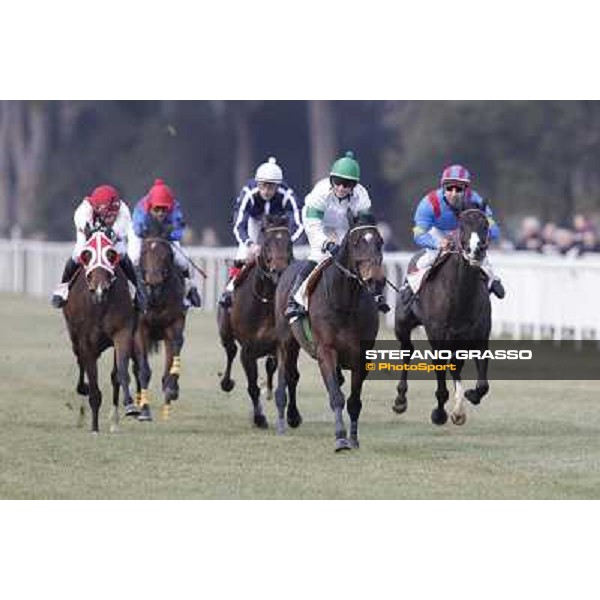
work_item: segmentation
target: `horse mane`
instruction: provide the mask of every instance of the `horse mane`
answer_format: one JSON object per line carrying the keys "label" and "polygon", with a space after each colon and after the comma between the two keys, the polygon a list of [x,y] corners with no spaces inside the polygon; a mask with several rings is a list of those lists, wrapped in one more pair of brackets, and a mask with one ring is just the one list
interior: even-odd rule
{"label": "horse mane", "polygon": [[172,227],[170,224],[162,222],[156,219],[150,218],[148,223],[146,227],[146,236],[149,237],[168,239],[172,231]]}

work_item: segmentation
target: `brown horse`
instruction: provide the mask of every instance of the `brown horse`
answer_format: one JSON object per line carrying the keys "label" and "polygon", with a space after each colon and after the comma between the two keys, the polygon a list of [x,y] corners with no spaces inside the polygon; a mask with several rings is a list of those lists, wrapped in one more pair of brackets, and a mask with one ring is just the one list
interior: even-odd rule
{"label": "brown horse", "polygon": [[179,397],[180,356],[184,341],[186,314],[184,299],[185,288],[183,279],[175,263],[173,249],[166,236],[167,231],[156,231],[161,234],[156,237],[149,237],[143,240],[140,259],[140,269],[147,296],[147,310],[139,318],[134,337],[134,372],[137,389],[136,399],[140,406],[141,411],[138,419],[142,421],[152,421],[149,399],[148,388],[152,373],[148,358],[149,354],[157,349],[159,341],[165,340],[165,359],[162,386],[164,401],[160,415],[167,420],[170,415],[171,402]]}
{"label": "brown horse", "polygon": [[[79,378],[77,390],[80,394],[89,395],[89,402],[92,413],[92,433],[99,433],[99,413],[102,397],[98,384],[97,361],[102,352],[114,345],[114,362],[111,377],[113,392],[113,409],[111,415],[111,431],[117,431],[119,417],[118,412],[119,386],[123,390],[126,415],[137,412],[129,392],[129,382],[128,365],[134,325],[134,311],[126,277],[118,265],[118,256],[108,235],[102,231],[92,232],[80,257],[83,268],[79,269],[73,279],[67,302],[63,309],[72,345],[79,367]],[[84,371],[89,383],[84,382]]]}
{"label": "brown horse", "polygon": [[280,274],[286,269],[293,257],[291,237],[286,216],[267,216],[263,219],[260,237],[258,242],[262,249],[256,261],[246,266],[246,272],[233,294],[232,304],[230,309],[219,306],[217,317],[220,337],[227,356],[227,366],[221,380],[221,388],[228,392],[234,388],[234,382],[231,378],[231,367],[237,352],[236,340],[241,346],[241,360],[248,382],[247,389],[253,405],[253,424],[260,428],[267,428],[268,424],[260,399],[260,389],[257,383],[258,374],[257,359],[266,356],[267,386],[268,398],[272,393],[273,375],[277,367],[275,356],[277,339],[275,332],[274,307],[275,291]]}
{"label": "brown horse", "polygon": [[[368,373],[363,367],[361,341],[366,350],[372,347],[377,336],[379,324],[378,312],[372,293],[383,285],[382,250],[383,240],[371,216],[360,216],[353,219],[336,257],[325,266],[311,294],[308,309],[312,341],[311,355],[317,359],[323,380],[328,392],[330,405],[335,415],[335,451],[359,447],[358,422],[362,406],[361,397],[362,385]],[[275,395],[278,412],[277,432],[283,434],[285,430],[286,390],[289,397],[287,421],[291,427],[302,421],[296,405],[296,388],[299,378],[297,363],[300,345],[307,348],[304,319],[295,322],[290,326],[284,314],[293,282],[303,263],[299,261],[288,268],[278,284],[275,312],[278,338],[278,384]],[[351,389],[347,409],[351,420],[350,439],[348,441],[343,416],[345,400],[341,387],[342,383],[341,369],[351,370]]]}

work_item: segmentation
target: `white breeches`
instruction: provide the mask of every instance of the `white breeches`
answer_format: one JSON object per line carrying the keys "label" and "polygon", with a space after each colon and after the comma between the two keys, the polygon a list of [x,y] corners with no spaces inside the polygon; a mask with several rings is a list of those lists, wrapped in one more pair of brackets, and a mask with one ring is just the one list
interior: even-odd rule
{"label": "white breeches", "polygon": [[[140,237],[134,234],[130,234],[128,249],[129,256],[134,266],[138,266],[141,254],[142,242],[144,241]],[[181,246],[179,241],[171,241],[170,244],[173,248],[174,260],[175,264],[183,270],[189,269],[191,275],[192,271],[188,258],[181,250]]]}
{"label": "white breeches", "polygon": [[[257,243],[261,229],[261,225],[260,221],[254,218],[250,217],[248,220],[248,235],[251,240],[255,243]],[[234,260],[244,260],[244,261],[249,259],[249,250],[248,246],[244,243],[239,243],[238,250]]]}
{"label": "white breeches", "polygon": [[[435,261],[436,258],[440,250],[428,248],[422,256],[417,260],[416,264],[417,270],[413,272],[407,273],[406,279],[412,290],[416,294],[419,290],[424,277],[427,273]],[[498,279],[493,270],[489,257],[486,255],[481,265],[481,268],[488,277],[488,287],[490,286],[494,279]]]}

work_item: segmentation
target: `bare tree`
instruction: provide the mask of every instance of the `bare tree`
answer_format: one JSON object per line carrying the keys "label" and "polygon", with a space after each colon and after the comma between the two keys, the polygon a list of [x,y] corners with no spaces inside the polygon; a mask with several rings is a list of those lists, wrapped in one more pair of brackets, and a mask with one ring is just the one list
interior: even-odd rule
{"label": "bare tree", "polygon": [[312,181],[315,181],[323,177],[329,170],[331,164],[335,156],[337,146],[334,115],[331,101],[318,101],[314,100],[308,102],[308,116],[310,140],[311,170]]}

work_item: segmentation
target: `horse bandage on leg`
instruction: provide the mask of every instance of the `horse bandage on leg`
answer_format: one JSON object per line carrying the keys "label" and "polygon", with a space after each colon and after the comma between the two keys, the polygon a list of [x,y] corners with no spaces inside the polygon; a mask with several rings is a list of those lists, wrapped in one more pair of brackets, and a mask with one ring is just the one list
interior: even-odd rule
{"label": "horse bandage on leg", "polygon": [[136,392],[135,397],[135,403],[137,407],[141,406],[141,400],[142,396],[141,392]]}
{"label": "horse bandage on leg", "polygon": [[170,375],[180,375],[181,363],[181,361],[180,356],[174,356],[173,358],[171,367],[169,371]]}
{"label": "horse bandage on leg", "polygon": [[149,397],[148,390],[146,389],[142,389],[139,395],[140,395],[140,406],[142,407],[148,404],[149,402]]}

